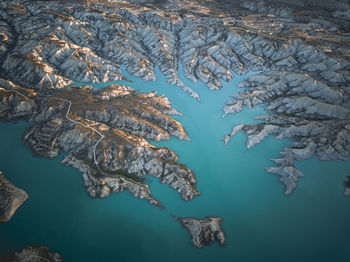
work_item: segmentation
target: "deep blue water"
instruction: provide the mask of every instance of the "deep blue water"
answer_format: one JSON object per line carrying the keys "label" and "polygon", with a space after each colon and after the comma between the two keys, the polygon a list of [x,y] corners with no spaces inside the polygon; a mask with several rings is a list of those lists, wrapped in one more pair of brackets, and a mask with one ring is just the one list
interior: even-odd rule
{"label": "deep blue water", "polygon": [[[135,83],[123,82],[142,91],[157,90],[168,97],[173,104],[185,116],[176,116],[190,135],[191,141],[180,141],[175,138],[153,144],[171,147],[179,156],[181,161],[195,172],[198,180],[198,190],[203,194],[189,202],[183,201],[175,191],[166,185],[161,185],[156,178],[149,178],[152,194],[163,203],[167,210],[161,210],[142,200],[133,198],[128,192],[114,194],[105,199],[90,199],[83,186],[80,173],[74,169],[60,164],[62,157],[52,160],[33,157],[28,147],[21,143],[21,134],[30,124],[22,122],[14,124],[0,122],[0,168],[14,184],[26,190],[30,197],[9,222],[0,226],[0,257],[14,250],[32,243],[45,245],[58,252],[68,261],[216,261],[311,262],[350,262],[350,199],[342,196],[344,176],[350,175],[350,163],[341,161],[321,162],[314,158],[298,164],[305,175],[292,195],[287,197],[283,195],[283,185],[278,181],[279,177],[265,172],[263,167],[273,165],[269,158],[279,157],[278,153],[290,141],[277,141],[272,136],[248,151],[245,146],[246,135],[237,134],[225,148],[221,139],[234,125],[243,122],[248,123],[253,121],[252,116],[265,113],[262,107],[221,118],[223,106],[231,94],[238,91],[234,86],[245,77],[237,77],[220,91],[209,91],[204,85],[185,82],[194,87],[201,97],[200,103],[183,93],[180,88],[166,84],[165,78],[158,73],[156,82],[146,82],[129,76]],[[199,250],[192,247],[189,234],[170,216],[169,212],[178,216],[204,217],[210,215],[222,217],[227,240],[226,246],[222,248],[216,244]]]}

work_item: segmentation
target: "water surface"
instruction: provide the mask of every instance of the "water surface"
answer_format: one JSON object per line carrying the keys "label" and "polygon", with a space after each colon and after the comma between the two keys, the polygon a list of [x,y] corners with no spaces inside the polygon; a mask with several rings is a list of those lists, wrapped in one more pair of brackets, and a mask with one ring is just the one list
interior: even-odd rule
{"label": "water surface", "polygon": [[[161,210],[142,200],[133,198],[128,192],[114,194],[105,199],[91,199],[85,191],[80,173],[75,169],[59,164],[62,157],[52,160],[33,157],[28,147],[21,143],[21,134],[30,124],[21,122],[15,124],[0,123],[0,168],[14,184],[26,190],[30,197],[17,212],[9,223],[0,226],[0,257],[14,250],[33,243],[45,245],[58,252],[68,261],[233,261],[302,262],[319,261],[350,262],[350,199],[342,196],[344,176],[350,175],[350,163],[341,161],[321,162],[314,158],[298,164],[305,175],[292,195],[287,197],[282,194],[284,189],[277,176],[266,173],[263,168],[273,164],[268,158],[275,158],[290,141],[277,141],[272,136],[248,151],[245,146],[246,136],[241,133],[232,138],[226,148],[221,139],[235,124],[253,122],[253,116],[264,113],[263,106],[221,118],[223,105],[232,93],[239,91],[235,86],[246,77],[236,77],[220,91],[210,91],[202,84],[196,84],[186,81],[201,97],[200,103],[182,92],[180,88],[168,85],[158,71],[156,82],[146,82],[131,76],[133,83],[123,82],[144,92],[156,90],[168,97],[176,109],[185,115],[174,117],[181,122],[189,134],[191,141],[183,141],[173,138],[169,141],[151,142],[156,145],[170,147],[179,155],[180,160],[195,172],[198,182],[197,189],[203,194],[188,202],[183,201],[175,191],[166,185],[161,185],[156,178],[149,178],[152,194],[163,203],[167,210]],[[178,216],[204,217],[210,215],[222,217],[227,240],[226,246],[222,248],[216,244],[199,250],[192,247],[189,234],[168,213]]]}

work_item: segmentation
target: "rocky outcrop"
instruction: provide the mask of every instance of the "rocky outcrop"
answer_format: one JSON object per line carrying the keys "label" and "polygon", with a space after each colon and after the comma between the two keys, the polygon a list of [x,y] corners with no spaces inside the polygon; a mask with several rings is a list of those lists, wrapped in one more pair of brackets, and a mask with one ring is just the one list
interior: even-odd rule
{"label": "rocky outcrop", "polygon": [[28,196],[28,194],[23,190],[19,188],[18,188],[5,178],[1,171],[0,172],[0,223],[4,223],[9,221],[12,217],[18,208],[27,200]]}
{"label": "rocky outcrop", "polygon": [[345,188],[344,193],[345,196],[350,196],[350,176],[348,176],[346,181],[344,183]]}
{"label": "rocky outcrop", "polygon": [[220,226],[222,219],[218,217],[206,217],[205,219],[189,218],[177,218],[182,223],[183,227],[187,229],[191,235],[192,239],[192,243],[196,248],[201,248],[205,245],[211,245],[213,241],[217,241],[222,247],[226,242],[225,235],[223,231]]}
{"label": "rocky outcrop", "polygon": [[171,134],[181,139],[189,139],[181,124],[168,115],[180,114],[170,107],[169,100],[154,93],[136,94],[129,88],[117,85],[113,85],[100,90],[88,86],[80,87],[75,87],[57,91],[35,93],[28,89],[19,88],[13,89],[0,88],[1,99],[0,104],[4,110],[0,113],[0,117],[9,121],[19,119],[26,119],[34,122],[34,125],[27,129],[23,137],[24,142],[28,144],[35,155],[42,157],[51,158],[57,157],[62,150],[68,152],[62,163],[72,166],[82,172],[87,190],[91,197],[105,197],[114,192],[129,191],[133,196],[148,200],[151,204],[160,205],[159,201],[152,197],[150,190],[143,178],[146,174],[159,178],[161,183],[166,183],[178,192],[184,200],[190,200],[200,193],[195,189],[196,179],[192,171],[184,165],[177,162],[178,157],[172,150],[165,148],[158,148],[150,144],[145,138],[157,140],[169,139]]}
{"label": "rocky outcrop", "polygon": [[0,261],[7,262],[44,262],[42,261],[49,262],[62,262],[64,261],[62,257],[57,253],[52,251],[47,247],[38,245],[31,245],[24,248],[14,252],[9,256]]}

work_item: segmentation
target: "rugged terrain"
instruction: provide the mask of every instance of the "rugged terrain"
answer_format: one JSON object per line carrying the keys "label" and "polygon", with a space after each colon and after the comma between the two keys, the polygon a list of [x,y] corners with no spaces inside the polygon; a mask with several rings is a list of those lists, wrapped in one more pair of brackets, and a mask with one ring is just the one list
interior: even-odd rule
{"label": "rugged terrain", "polygon": [[170,83],[178,86],[198,100],[200,95],[183,83],[179,76],[180,68],[184,73],[185,77],[194,81],[202,81],[212,90],[220,89],[223,81],[229,81],[237,74],[245,74],[249,71],[256,71],[256,74],[239,85],[245,90],[233,96],[234,100],[228,102],[224,109],[224,115],[240,111],[244,107],[251,108],[258,104],[265,104],[269,114],[259,117],[262,123],[251,125],[240,125],[224,138],[226,145],[232,135],[241,130],[249,135],[247,146],[251,147],[269,135],[292,139],[295,143],[281,152],[282,158],[274,160],[277,166],[265,169],[271,173],[278,174],[286,187],[285,193],[289,194],[294,190],[299,177],[304,175],[293,164],[317,154],[320,160],[346,159],[349,153],[350,71],[349,59],[350,21],[349,3],[345,1],[254,1],[116,1],[81,1],[70,3],[63,1],[36,1],[32,2],[17,0],[0,2],[0,40],[1,86],[6,89],[13,88],[9,81],[23,88],[35,90],[41,94],[49,89],[62,89],[74,82],[96,83],[124,79],[122,68],[131,74],[146,80],[155,80],[155,68],[159,67]]}
{"label": "rugged terrain", "polygon": [[138,94],[126,87],[117,85],[113,85],[102,89],[98,89],[88,86],[76,87],[60,90],[50,90],[37,92],[16,86],[13,90],[0,89],[1,98],[0,104],[5,110],[0,114],[1,118],[7,121],[12,121],[18,119],[25,119],[34,123],[23,135],[23,141],[28,144],[35,155],[48,158],[54,158],[62,151],[68,152],[62,162],[67,165],[73,166],[82,172],[87,190],[91,197],[105,197],[114,192],[128,191],[136,197],[147,199],[151,204],[160,205],[159,201],[152,197],[148,186],[144,182],[143,176],[147,174],[159,178],[161,183],[167,183],[171,187],[178,191],[184,200],[189,200],[200,193],[195,190],[196,179],[192,171],[182,164],[178,164],[176,154],[168,148],[158,148],[150,144],[145,138],[154,140],[169,139],[170,135],[176,136],[180,139],[188,139],[187,134],[179,123],[167,115],[180,114],[171,108],[167,99],[154,93]]}
{"label": "rugged terrain", "polygon": [[268,136],[272,135],[279,139],[290,138],[294,142],[281,152],[282,157],[278,159],[271,159],[278,165],[274,167],[267,167],[266,171],[281,176],[280,181],[286,185],[285,195],[292,193],[299,178],[303,176],[302,172],[294,166],[295,161],[303,161],[315,155],[321,160],[345,160],[349,157],[350,145],[350,118],[349,95],[342,86],[327,84],[307,74],[283,71],[271,71],[253,76],[238,85],[245,90],[233,96],[237,99],[228,102],[224,113],[232,113],[239,112],[243,106],[253,107],[259,104],[266,104],[270,114],[256,117],[261,123],[245,125],[241,124],[234,127],[231,133],[224,138],[226,144],[231,137],[241,130],[248,135],[246,146],[249,148],[259,143]]}
{"label": "rugged terrain", "polygon": [[[350,7],[347,1],[257,1],[189,1],[117,1],[36,1],[14,0],[0,2],[0,119],[6,121],[26,120],[34,124],[23,134],[23,140],[38,157],[55,158],[62,152],[66,152],[63,163],[78,169],[83,175],[85,185],[91,197],[105,197],[114,192],[129,191],[133,196],[144,199],[157,206],[161,202],[153,197],[145,180],[146,174],[156,177],[177,191],[184,200],[189,200],[198,195],[195,175],[185,165],[178,163],[178,157],[171,149],[154,147],[149,141],[168,139],[172,136],[182,139],[189,139],[181,124],[170,117],[179,113],[171,107],[167,99],[154,93],[141,94],[129,88],[114,83],[102,89],[95,88],[91,84],[128,79],[123,75],[125,71],[146,81],[154,81],[156,67],[165,75],[169,83],[182,89],[195,99],[200,100],[199,94],[186,85],[180,77],[181,70],[185,77],[195,82],[202,81],[212,90],[220,90],[223,81],[229,81],[237,75],[243,75],[253,70],[255,74],[238,85],[243,91],[234,94],[224,107],[224,116],[263,104],[268,114],[257,117],[260,123],[236,125],[224,138],[226,146],[232,136],[241,131],[247,134],[247,148],[252,147],[270,135],[280,139],[289,138],[293,143],[281,152],[282,158],[273,159],[277,166],[265,168],[267,172],[279,175],[286,187],[285,194],[292,193],[303,173],[295,167],[295,162],[305,160],[315,155],[321,160],[346,160],[350,155]],[[201,247],[215,240],[224,245],[225,238],[220,226],[221,218],[207,217],[206,219],[182,218],[178,220],[191,232],[193,246]],[[344,195],[350,195],[348,180]],[[34,248],[29,248],[29,254],[37,254]],[[26,197],[22,192],[21,201]]]}
{"label": "rugged terrain", "polygon": [[8,222],[12,217],[15,213],[18,208],[27,200],[28,196],[28,194],[23,190],[19,188],[18,188],[5,178],[1,171],[0,172],[0,224],[3,223]]}
{"label": "rugged terrain", "polygon": [[196,248],[201,248],[205,245],[211,245],[213,241],[217,241],[222,247],[226,242],[225,235],[223,231],[220,226],[222,219],[218,217],[206,217],[205,219],[189,218],[177,218],[182,223],[183,227],[187,229],[191,235],[192,239],[192,243]]}

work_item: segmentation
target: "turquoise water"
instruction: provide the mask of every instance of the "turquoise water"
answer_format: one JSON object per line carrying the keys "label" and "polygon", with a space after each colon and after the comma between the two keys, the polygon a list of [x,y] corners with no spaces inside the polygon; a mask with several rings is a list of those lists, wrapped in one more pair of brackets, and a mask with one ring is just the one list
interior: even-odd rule
{"label": "turquoise water", "polygon": [[[262,107],[221,118],[223,105],[232,93],[238,91],[234,86],[245,77],[237,77],[220,91],[210,91],[201,84],[192,85],[202,98],[199,103],[182,92],[178,87],[168,85],[158,71],[158,82],[147,82],[128,76],[134,83],[124,82],[143,91],[157,90],[168,97],[173,104],[185,116],[176,116],[189,133],[191,141],[180,141],[175,138],[153,144],[171,147],[180,157],[180,162],[184,163],[195,172],[198,180],[198,189],[203,195],[188,202],[181,200],[178,193],[166,185],[162,185],[154,178],[149,178],[152,194],[163,203],[167,210],[161,210],[140,199],[135,199],[127,192],[112,195],[105,199],[90,199],[83,186],[80,173],[74,169],[60,164],[61,156],[57,159],[50,160],[33,157],[28,148],[21,143],[21,135],[29,124],[21,122],[14,124],[0,123],[0,167],[12,182],[27,191],[30,197],[18,211],[10,222],[0,226],[0,257],[11,251],[32,243],[46,245],[62,254],[67,261],[231,261],[304,262],[317,261],[350,262],[350,198],[342,197],[344,176],[350,175],[350,162],[321,162],[314,158],[298,164],[305,175],[292,196],[283,196],[283,185],[278,181],[279,177],[264,172],[263,167],[273,165],[269,158],[278,157],[278,153],[290,141],[278,141],[271,137],[248,151],[245,146],[245,135],[237,134],[225,148],[221,139],[235,123],[252,122],[252,116],[264,113]],[[199,250],[192,247],[189,234],[170,215],[203,217],[208,215],[221,216],[224,220],[222,225],[227,237],[226,247],[222,248],[216,244]]]}

